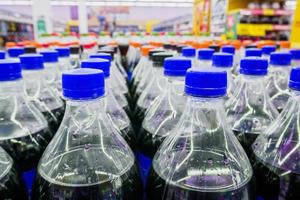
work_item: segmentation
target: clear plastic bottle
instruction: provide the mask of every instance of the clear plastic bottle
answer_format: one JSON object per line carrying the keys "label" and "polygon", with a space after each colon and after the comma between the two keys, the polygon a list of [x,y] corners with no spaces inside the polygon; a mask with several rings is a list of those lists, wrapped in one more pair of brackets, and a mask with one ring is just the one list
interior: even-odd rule
{"label": "clear plastic bottle", "polygon": [[14,200],[20,200],[18,199],[27,200],[28,196],[26,192],[25,186],[21,178],[11,157],[0,147],[0,199],[7,200],[9,199]]}
{"label": "clear plastic bottle", "polygon": [[262,57],[262,50],[257,48],[249,48],[245,50],[245,57]]}
{"label": "clear plastic bottle", "polygon": [[71,46],[70,49],[70,55],[71,69],[74,69],[79,68],[80,54],[80,47],[78,46]]}
{"label": "clear plastic bottle", "polygon": [[153,67],[153,55],[156,53],[164,52],[164,50],[162,49],[153,49],[149,51],[149,63],[145,68],[145,69],[141,74],[141,78],[139,83],[136,87],[136,90],[133,91],[132,100],[132,104],[135,105],[141,94],[143,92],[150,82],[150,80],[154,75],[155,71]]}
{"label": "clear plastic bottle", "polygon": [[232,74],[233,64],[233,54],[227,53],[214,53],[212,59],[212,66],[216,68],[216,69],[220,69],[222,71],[226,71],[227,73],[227,95],[223,98],[226,100],[230,97],[235,89],[235,86]]}
{"label": "clear plastic bottle", "polygon": [[183,50],[181,51],[182,55],[183,56],[192,60],[192,66],[195,67],[197,66],[196,50],[196,49],[192,47],[185,47],[181,49]]}
{"label": "clear plastic bottle", "polygon": [[[118,81],[117,77],[115,77],[111,72],[110,75],[107,80],[109,80],[109,87],[111,88],[111,92],[115,97],[115,98],[119,104],[127,114],[129,117],[131,114],[131,112],[128,100],[128,95],[126,91],[128,91],[126,87],[126,89],[122,88],[127,86],[122,83]],[[112,69],[112,58],[110,54],[104,53],[95,53],[97,54],[92,54],[88,57],[92,58],[96,58],[105,59],[109,61],[110,69]]]}
{"label": "clear plastic bottle", "polygon": [[45,74],[45,80],[46,80],[48,85],[53,88],[54,91],[56,92],[57,96],[61,96],[62,92],[62,88],[60,78],[59,80],[60,73],[58,59],[59,55],[57,51],[53,50],[48,50],[46,51],[41,51],[40,54],[42,54],[44,59]]}
{"label": "clear plastic bottle", "polygon": [[25,51],[23,47],[12,47],[7,50],[9,60],[10,59],[18,60],[19,59],[18,57],[23,54],[25,53]]}
{"label": "clear plastic bottle", "polygon": [[153,104],[148,108],[148,111],[143,121],[140,133],[138,134],[139,138],[138,139],[139,149],[141,153],[148,157],[152,159],[161,144],[166,137],[171,134],[174,128],[177,124],[180,118],[186,103],[186,97],[184,94],[184,80],[187,69],[192,67],[192,60],[184,57],[171,57],[165,59],[164,66],[164,75],[167,79],[167,84],[165,88],[161,94],[157,98]]}
{"label": "clear plastic bottle", "polygon": [[290,94],[288,86],[288,82],[290,74],[291,68],[291,54],[287,52],[275,52],[270,54],[270,64],[268,77],[267,86],[267,90],[271,99],[271,100],[276,108],[280,113],[282,109],[283,109],[287,102],[290,96]]}
{"label": "clear plastic bottle", "polygon": [[50,129],[53,134],[57,131],[63,117],[65,109],[64,106],[64,102],[58,97],[57,97],[55,92],[47,83],[44,77],[45,77],[44,66],[43,55],[39,54],[25,54],[20,56],[21,65],[23,70],[24,84],[25,82],[24,89],[26,95],[29,99],[42,113],[46,119],[48,123]]}
{"label": "clear plastic bottle", "polygon": [[300,66],[300,49],[293,49],[291,50],[290,51],[290,52],[292,56],[292,64],[293,68],[295,66]]}
{"label": "clear plastic bottle", "polygon": [[[226,53],[232,54],[233,56],[233,68],[232,66],[231,71],[233,79],[235,79],[237,74],[238,74],[239,70],[239,65],[240,59],[238,53],[236,55],[236,50],[234,46],[232,45],[225,45],[221,48],[221,52]],[[230,89],[229,92],[230,94]]]}
{"label": "clear plastic bottle", "polygon": [[229,124],[235,134],[249,156],[252,154],[251,147],[257,136],[263,133],[266,129],[275,119],[278,115],[278,113],[270,98],[266,89],[266,81],[268,70],[268,61],[265,59],[257,57],[249,57],[241,60],[240,70],[240,74],[237,78],[236,84],[236,88],[230,98],[226,101],[225,106]]}
{"label": "clear plastic bottle", "polygon": [[199,49],[197,53],[199,54],[197,54],[198,62],[198,66],[197,64],[196,68],[206,68],[211,66],[212,64],[212,57],[214,53],[214,50],[212,49],[206,48],[202,48],[204,49]]}
{"label": "clear plastic bottle", "polygon": [[174,131],[171,135],[167,137],[159,149],[154,158],[151,172],[147,184],[147,193],[148,199],[164,200],[169,199],[175,200],[188,199],[205,199],[209,200],[224,199],[241,199],[246,200],[255,198],[252,186],[252,178],[253,172],[247,156],[226,122],[226,118],[223,101],[222,97],[226,95],[226,72],[216,71],[209,69],[190,69],[187,73],[185,83],[185,92],[187,95],[187,102],[183,114]]}
{"label": "clear plastic bottle", "polygon": [[132,76],[132,78],[130,86],[131,86],[130,90],[132,95],[134,94],[137,87],[138,84],[139,86],[140,81],[142,78],[145,71],[147,71],[147,68],[149,68],[149,51],[153,49],[154,49],[154,47],[149,45],[146,45],[141,47],[141,57],[137,65],[133,71]]}
{"label": "clear plastic bottle", "polygon": [[270,54],[276,51],[276,46],[270,45],[266,45],[268,46],[263,46],[262,49],[262,57],[268,60],[270,60]]}
{"label": "clear plastic bottle", "polygon": [[127,142],[132,149],[135,150],[135,143],[136,141],[135,134],[131,125],[130,119],[125,111],[119,103],[115,97],[115,96],[112,91],[113,91],[113,86],[112,81],[110,78],[110,70],[111,64],[110,60],[106,59],[96,58],[92,58],[85,60],[81,61],[81,68],[89,68],[98,69],[103,71],[105,76],[105,86],[106,94],[104,100],[104,102],[105,110],[108,116],[112,123],[121,133],[121,134]]}
{"label": "clear plastic bottle", "polygon": [[300,95],[300,68],[293,68],[291,72],[289,87],[291,90],[292,95],[288,101],[287,104],[279,116],[256,140],[252,147],[255,157],[255,163],[253,167],[256,178],[257,192],[259,196],[265,199],[275,199],[294,200],[299,199],[300,193],[299,189],[300,185],[300,175],[299,156],[300,152],[299,145],[299,131]]}
{"label": "clear plastic bottle", "polygon": [[53,136],[49,130],[47,122],[43,116],[33,104],[25,97],[21,72],[21,66],[19,61],[11,60],[0,60],[0,114],[0,130],[1,134],[0,139],[0,145],[8,152],[15,162],[17,166],[22,172],[36,168],[38,162],[44,150]]}
{"label": "clear plastic bottle", "polygon": [[130,148],[120,134],[113,127],[105,112],[104,105],[105,91],[104,74],[102,71],[94,69],[77,69],[62,73],[63,93],[67,101],[66,113],[58,131],[45,151],[39,163],[37,177],[34,186],[32,199],[70,199],[75,200],[92,199],[131,200],[142,199],[143,191],[142,186],[135,162],[134,156]]}
{"label": "clear plastic bottle", "polygon": [[164,76],[163,73],[163,69],[164,59],[173,56],[173,54],[168,52],[160,52],[162,53],[157,53],[153,54],[152,60],[153,62],[153,72],[148,84],[144,91],[141,94],[137,102],[137,104],[133,113],[133,115],[134,119],[132,120],[134,124],[132,125],[134,126],[136,131],[139,131],[140,127],[145,115],[147,110],[149,107],[154,101],[166,88],[167,80]]}
{"label": "clear plastic bottle", "polygon": [[[68,47],[58,47],[60,48],[55,48],[55,49],[58,53],[59,54],[59,58],[60,72],[71,69],[70,51],[70,48]],[[61,79],[61,74],[60,76],[60,81]]]}

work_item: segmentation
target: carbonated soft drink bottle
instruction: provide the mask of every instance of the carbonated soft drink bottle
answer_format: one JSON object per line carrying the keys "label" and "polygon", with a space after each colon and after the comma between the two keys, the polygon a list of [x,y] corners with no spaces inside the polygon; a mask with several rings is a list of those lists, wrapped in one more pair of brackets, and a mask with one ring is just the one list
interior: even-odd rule
{"label": "carbonated soft drink bottle", "polygon": [[198,53],[197,56],[198,60],[198,64],[197,68],[204,68],[208,67],[212,65],[212,57],[214,53],[214,50],[212,49],[206,48],[202,48],[204,49],[199,49],[197,53]]}
{"label": "carbonated soft drink bottle", "polygon": [[295,200],[300,198],[300,193],[299,189],[300,185],[300,176],[299,157],[300,153],[299,144],[299,133],[300,93],[300,68],[293,68],[291,72],[289,86],[292,94],[285,107],[277,119],[265,130],[263,134],[259,135],[252,147],[255,157],[255,163],[253,166],[256,179],[257,190],[258,196],[262,197],[265,199],[274,199]]}
{"label": "carbonated soft drink bottle", "polygon": [[9,59],[13,59],[17,60],[19,59],[18,57],[23,54],[25,53],[24,48],[22,47],[12,47],[7,50],[8,56]]}
{"label": "carbonated soft drink bottle", "polygon": [[262,57],[262,50],[257,48],[249,48],[245,50],[245,57]]}
{"label": "carbonated soft drink bottle", "polygon": [[79,65],[80,57],[80,52],[81,54],[80,47],[78,46],[71,46],[70,49],[70,55],[71,69],[75,69],[79,67],[80,63]]}
{"label": "carbonated soft drink bottle", "polygon": [[1,50],[0,51],[0,59],[5,59],[6,55],[5,56],[5,51]]}
{"label": "carbonated soft drink bottle", "polygon": [[49,130],[47,122],[40,111],[26,98],[24,93],[20,62],[13,60],[0,60],[0,106],[0,130],[1,134],[0,139],[0,145],[8,152],[15,162],[17,166],[22,172],[36,168],[38,162],[44,150],[53,136]]}
{"label": "carbonated soft drink bottle", "polygon": [[182,49],[182,56],[183,56],[192,60],[192,66],[195,67],[197,66],[196,50],[196,49],[192,47],[185,47],[183,48]]}
{"label": "carbonated soft drink bottle", "polygon": [[278,115],[278,113],[270,98],[266,88],[266,81],[268,70],[268,60],[257,57],[249,57],[241,60],[240,68],[240,72],[236,82],[236,88],[230,98],[226,101],[225,106],[229,124],[235,134],[249,156],[252,154],[251,146],[259,134],[260,136],[275,119]]}
{"label": "carbonated soft drink bottle", "polygon": [[[237,74],[238,74],[239,69],[239,65],[240,59],[238,53],[238,51],[236,54],[236,50],[234,46],[232,45],[225,45],[221,48],[221,52],[226,53],[232,54],[233,56],[233,67],[231,69],[232,78],[235,79]],[[228,91],[230,94],[230,89]]]}
{"label": "carbonated soft drink bottle", "polygon": [[53,134],[57,131],[64,114],[64,102],[58,97],[57,97],[55,92],[47,83],[44,77],[45,77],[44,66],[43,55],[39,54],[25,54],[20,56],[21,65],[23,70],[24,83],[25,83],[24,87],[26,95],[29,99],[42,113],[46,119],[48,123],[50,129]]}
{"label": "carbonated soft drink bottle", "polygon": [[[59,56],[58,60],[59,62],[60,72],[71,69],[70,51],[70,48],[68,47],[58,47],[60,48],[56,48],[54,49],[58,52]],[[61,76],[60,74],[60,78],[61,80]]]}
{"label": "carbonated soft drink bottle", "polygon": [[167,79],[167,83],[165,88],[161,94],[157,98],[153,104],[148,108],[148,111],[143,121],[140,133],[138,134],[139,138],[138,137],[139,151],[146,156],[152,159],[159,147],[163,141],[168,135],[172,134],[174,128],[177,124],[180,118],[186,103],[186,97],[184,94],[184,80],[187,69],[191,67],[192,63],[191,59],[183,57],[171,57],[165,59],[164,64],[164,75]]}
{"label": "carbonated soft drink bottle", "polygon": [[0,147],[0,195],[0,199],[7,200],[9,199],[14,200],[27,200],[28,196],[26,191],[25,186],[21,178],[11,157]]}
{"label": "carbonated soft drink bottle", "polygon": [[48,146],[39,163],[38,172],[33,191],[32,199],[70,199],[74,200],[93,199],[104,200],[102,199],[120,200],[118,199],[131,200],[142,199],[143,194],[142,185],[135,163],[134,155],[125,141],[119,133],[113,127],[105,112],[104,105],[105,91],[104,74],[102,71],[94,69],[77,69],[63,73],[62,79],[63,87],[63,93],[66,100],[66,113],[58,131]]}
{"label": "carbonated soft drink bottle", "polygon": [[135,150],[135,143],[136,141],[135,134],[131,125],[130,119],[129,118],[119,103],[116,99],[112,91],[113,89],[111,82],[110,75],[110,61],[105,59],[97,58],[92,58],[85,60],[81,61],[81,67],[84,68],[89,68],[98,69],[103,71],[105,76],[105,85],[106,95],[104,99],[105,112],[106,112],[113,125],[120,131],[123,137],[127,142],[132,149]]}
{"label": "carbonated soft drink bottle", "polygon": [[275,52],[276,50],[276,46],[270,45],[266,45],[268,46],[263,46],[262,49],[262,57],[268,60],[270,60],[270,57],[271,53]]}
{"label": "carbonated soft drink bottle", "polygon": [[288,84],[291,68],[291,54],[287,52],[273,52],[275,53],[271,53],[270,59],[270,63],[268,79],[267,84],[267,90],[271,99],[271,100],[276,108],[280,113],[282,109],[283,109],[287,102],[290,95]]}
{"label": "carbonated soft drink bottle", "polygon": [[182,116],[172,134],[167,137],[159,149],[154,158],[151,172],[147,184],[147,195],[149,199],[164,200],[170,199],[175,200],[190,199],[205,200],[228,199],[241,199],[246,200],[255,198],[252,185],[252,178],[253,174],[251,166],[246,154],[226,122],[226,117],[222,97],[226,95],[227,76],[225,71],[214,71],[212,68],[200,70],[196,69],[190,69],[187,73],[185,83],[185,92],[187,96],[187,102]]}

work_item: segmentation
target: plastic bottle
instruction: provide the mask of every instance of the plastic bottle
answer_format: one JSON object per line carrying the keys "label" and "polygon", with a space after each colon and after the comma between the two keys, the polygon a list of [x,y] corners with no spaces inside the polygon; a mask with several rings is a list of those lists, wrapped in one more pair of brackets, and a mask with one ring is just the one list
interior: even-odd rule
{"label": "plastic bottle", "polygon": [[0,59],[5,59],[6,55],[5,56],[5,51],[1,50],[0,51]]}
{"label": "plastic bottle", "polygon": [[21,178],[11,157],[0,147],[0,177],[0,186],[1,184],[0,191],[0,199],[5,199],[3,200],[10,199],[15,200],[22,199],[27,200],[28,198],[26,191],[25,186]]}
{"label": "plastic bottle", "polygon": [[125,141],[112,125],[105,112],[104,105],[105,91],[104,74],[102,71],[94,69],[76,69],[62,74],[63,94],[67,101],[66,113],[62,123],[58,131],[45,151],[39,163],[38,172],[33,191],[32,199],[70,199],[74,200],[91,199],[108,199],[117,200],[121,199],[128,200],[142,199],[142,186],[135,163],[134,155]]}
{"label": "plastic bottle", "polygon": [[216,69],[220,69],[222,71],[226,71],[227,73],[227,96],[223,98],[225,99],[228,99],[232,94],[235,88],[235,86],[232,74],[233,62],[233,54],[227,53],[214,53],[212,59],[212,66],[216,68]]}
{"label": "plastic bottle", "polygon": [[181,51],[182,55],[183,56],[192,60],[192,66],[195,67],[197,66],[196,50],[196,49],[192,47],[185,47],[181,49],[183,50]]}
{"label": "plastic bottle", "polygon": [[22,47],[12,47],[7,50],[8,56],[9,59],[13,59],[17,60],[19,59],[18,57],[23,54],[25,53],[24,48]]}
{"label": "plastic bottle", "polygon": [[250,163],[247,156],[226,122],[226,117],[222,97],[226,95],[226,72],[218,71],[211,69],[204,70],[190,69],[187,73],[185,83],[185,92],[187,96],[187,102],[183,114],[174,131],[170,136],[166,138],[154,158],[151,172],[147,184],[147,193],[148,199],[171,199],[175,200],[186,199],[207,199],[211,200],[220,199],[255,199],[251,186],[252,170]]}
{"label": "plastic bottle", "polygon": [[268,46],[263,46],[262,49],[262,57],[267,59],[270,60],[270,54],[276,51],[276,46],[270,45],[266,45]]}
{"label": "plastic bottle", "polygon": [[[128,93],[128,88],[126,87],[126,83],[122,82],[113,73],[110,73],[111,76],[109,78],[110,82],[109,85],[111,89],[112,94],[116,97],[115,98],[119,104],[130,117],[131,113],[131,112],[129,104],[128,99],[130,99],[130,95]],[[96,58],[105,59],[109,61],[109,63],[110,69],[113,69],[112,62],[112,58],[110,54],[104,53],[95,53],[97,54],[92,54],[88,57],[92,58]],[[113,72],[114,71],[110,70],[111,71]]]}
{"label": "plastic bottle", "polygon": [[214,53],[214,50],[213,49],[205,48],[203,49],[199,49],[198,52],[198,64],[197,68],[203,68],[210,67],[212,63],[212,57]]}
{"label": "plastic bottle", "polygon": [[184,80],[187,69],[192,67],[192,60],[184,57],[171,57],[165,59],[164,64],[164,75],[167,79],[167,84],[165,88],[161,94],[157,98],[153,104],[149,107],[146,115],[143,121],[141,130],[139,134],[138,143],[140,152],[146,156],[152,159],[161,144],[166,137],[171,134],[174,128],[177,124],[180,118],[184,108],[186,101],[186,97],[184,94]]}
{"label": "plastic bottle", "polygon": [[114,125],[124,138],[132,149],[135,150],[135,143],[136,141],[135,134],[131,125],[130,119],[129,118],[125,111],[119,103],[112,92],[114,88],[113,89],[112,81],[110,78],[110,67],[111,63],[110,60],[103,59],[99,58],[92,58],[85,60],[81,61],[81,68],[89,68],[98,69],[103,71],[105,76],[105,85],[106,95],[104,99],[104,102],[105,110],[107,114],[113,125]]}
{"label": "plastic bottle", "polygon": [[245,57],[262,57],[262,50],[257,48],[249,48],[245,50]]}
{"label": "plastic bottle", "polygon": [[273,52],[275,53],[271,53],[270,60],[270,65],[268,78],[267,85],[267,90],[271,99],[271,100],[276,108],[280,113],[282,109],[283,109],[287,102],[290,95],[288,84],[291,68],[291,54],[287,52]]}
{"label": "plastic bottle", "polygon": [[[221,48],[221,52],[232,54],[234,56],[233,59],[233,67],[231,72],[232,74],[232,76],[235,80],[237,73],[238,75],[239,69],[239,63],[240,61],[239,52],[236,53],[236,50],[234,46],[232,45],[225,45]],[[229,91],[230,93],[230,90]]]}
{"label": "plastic bottle", "polygon": [[[70,51],[70,48],[68,47],[58,47],[60,48],[56,48],[54,49],[58,52],[59,56],[58,61],[59,59],[60,70],[61,72],[67,70],[71,69]],[[61,75],[60,78],[61,80]]]}
{"label": "plastic bottle", "polygon": [[62,88],[60,78],[59,80],[60,73],[59,68],[58,57],[59,55],[57,51],[52,50],[48,50],[46,51],[42,51],[39,53],[43,55],[45,71],[46,73],[45,79],[50,87],[52,87],[55,92],[56,92],[57,96],[61,96],[62,92]]}
{"label": "plastic bottle", "polygon": [[300,100],[299,96],[300,86],[300,68],[293,68],[291,72],[289,87],[291,90],[292,95],[288,101],[287,104],[279,116],[256,140],[252,147],[256,160],[255,164],[253,166],[256,177],[257,190],[258,196],[262,197],[265,199],[277,199],[294,200],[299,198],[300,194],[299,187],[300,183],[299,174],[299,155],[300,151],[299,146],[299,116]]}
{"label": "plastic bottle", "polygon": [[225,104],[226,111],[230,127],[233,131],[249,156],[252,154],[251,147],[252,143],[254,142],[258,135],[262,134],[266,129],[275,119],[278,115],[278,113],[270,98],[266,89],[266,81],[268,70],[268,61],[265,59],[257,57],[249,57],[241,60],[240,70],[240,74],[237,79],[235,91]]}
{"label": "plastic bottle", "polygon": [[134,95],[137,85],[139,85],[140,81],[142,78],[144,73],[149,67],[149,51],[153,49],[154,49],[154,47],[149,45],[146,45],[141,47],[141,57],[137,65],[133,71],[132,76],[131,85],[130,83],[131,89],[130,87],[131,95]]}
{"label": "plastic bottle", "polygon": [[173,56],[173,54],[168,52],[162,52],[160,53],[156,53],[154,54],[152,59],[153,63],[153,74],[152,72],[153,77],[150,77],[149,83],[145,89],[141,94],[138,100],[133,114],[134,118],[132,121],[136,131],[139,131],[140,127],[141,124],[143,120],[147,110],[149,107],[154,101],[166,88],[167,80],[164,76],[163,73],[163,69],[164,59]]}
{"label": "plastic bottle", "polygon": [[48,127],[47,122],[43,116],[33,104],[26,98],[24,93],[20,62],[15,60],[0,60],[0,94],[1,114],[0,128],[1,132],[0,141],[0,145],[8,152],[15,162],[17,166],[22,172],[33,169],[36,167],[41,155],[52,137],[52,135]]}
{"label": "plastic bottle", "polygon": [[70,57],[71,65],[71,69],[74,69],[79,68],[80,52],[80,47],[78,46],[71,46],[70,49]]}
{"label": "plastic bottle", "polygon": [[153,49],[149,51],[149,66],[148,64],[145,68],[145,72],[144,70],[141,75],[141,79],[138,85],[137,86],[135,91],[133,91],[132,100],[132,105],[135,105],[141,94],[143,92],[150,82],[150,80],[154,75],[155,71],[153,66],[153,62],[154,54],[157,53],[164,52],[164,50],[162,49]]}
{"label": "plastic bottle", "polygon": [[23,70],[24,83],[25,83],[24,87],[26,95],[29,99],[42,113],[46,119],[48,123],[50,129],[52,133],[55,133],[57,130],[63,117],[65,109],[64,106],[64,102],[58,97],[57,97],[55,92],[52,87],[49,86],[44,77],[45,77],[44,66],[43,55],[39,54],[25,54],[20,56],[21,65]]}
{"label": "plastic bottle", "polygon": [[292,56],[292,64],[293,68],[295,66],[300,66],[300,49],[293,49],[291,50],[290,51],[290,52]]}

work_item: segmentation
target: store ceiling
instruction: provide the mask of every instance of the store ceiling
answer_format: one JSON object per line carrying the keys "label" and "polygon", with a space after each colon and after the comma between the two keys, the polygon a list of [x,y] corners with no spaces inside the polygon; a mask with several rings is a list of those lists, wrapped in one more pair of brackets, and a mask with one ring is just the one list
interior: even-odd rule
{"label": "store ceiling", "polygon": [[[86,0],[86,4],[89,6],[145,6],[170,7],[192,7],[193,5],[194,0]],[[30,5],[34,2],[31,0],[0,0],[0,5]],[[78,5],[78,4],[80,0],[49,0],[51,1],[51,5]]]}

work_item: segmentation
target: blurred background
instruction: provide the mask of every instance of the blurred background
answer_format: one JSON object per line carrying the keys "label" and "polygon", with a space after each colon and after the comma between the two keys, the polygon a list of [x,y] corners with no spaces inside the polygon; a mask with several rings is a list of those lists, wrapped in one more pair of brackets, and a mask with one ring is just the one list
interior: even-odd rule
{"label": "blurred background", "polygon": [[60,33],[73,34],[94,33],[99,34],[103,33],[112,35],[118,33],[127,33],[131,32],[140,33],[158,33],[187,34],[211,36],[218,36],[228,39],[258,39],[289,40],[290,38],[295,10],[297,5],[297,0],[282,0],[274,1],[262,0],[258,1],[248,0],[142,0],[30,0],[0,0],[0,44],[3,45],[6,41],[14,42],[37,39],[40,36],[47,33]]}

